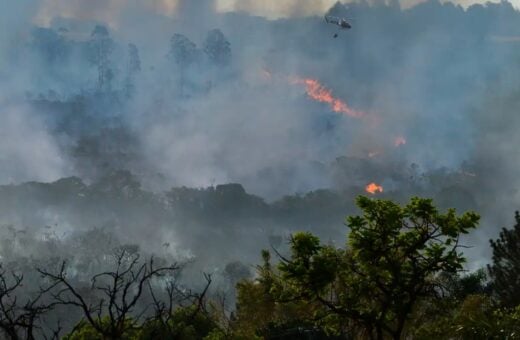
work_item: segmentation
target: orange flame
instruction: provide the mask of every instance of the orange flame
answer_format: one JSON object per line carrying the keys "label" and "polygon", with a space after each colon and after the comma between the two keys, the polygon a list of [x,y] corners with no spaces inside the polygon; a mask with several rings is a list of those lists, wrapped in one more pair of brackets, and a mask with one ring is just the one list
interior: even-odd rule
{"label": "orange flame", "polygon": [[398,147],[406,144],[407,143],[406,139],[402,136],[399,136],[395,138],[394,143],[395,147]]}
{"label": "orange flame", "polygon": [[346,103],[339,99],[334,97],[331,91],[321,84],[317,80],[311,79],[303,79],[297,78],[292,81],[296,84],[301,84],[305,85],[307,95],[312,99],[323,103],[327,103],[334,112],[345,114],[351,117],[360,118],[366,115],[364,112],[351,109]]}
{"label": "orange flame", "polygon": [[365,188],[366,192],[370,193],[371,194],[376,194],[377,192],[382,193],[383,191],[383,187],[372,182],[373,183],[368,184]]}

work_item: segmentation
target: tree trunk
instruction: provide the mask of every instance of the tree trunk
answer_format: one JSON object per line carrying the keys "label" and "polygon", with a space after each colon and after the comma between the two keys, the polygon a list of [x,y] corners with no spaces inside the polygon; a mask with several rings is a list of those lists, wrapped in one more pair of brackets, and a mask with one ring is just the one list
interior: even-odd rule
{"label": "tree trunk", "polygon": [[379,340],[383,340],[383,331],[381,327],[382,326],[376,326],[376,339]]}
{"label": "tree trunk", "polygon": [[403,331],[406,318],[402,317],[398,319],[398,323],[397,328],[393,333],[392,335],[394,340],[398,340],[402,338],[401,337]]}

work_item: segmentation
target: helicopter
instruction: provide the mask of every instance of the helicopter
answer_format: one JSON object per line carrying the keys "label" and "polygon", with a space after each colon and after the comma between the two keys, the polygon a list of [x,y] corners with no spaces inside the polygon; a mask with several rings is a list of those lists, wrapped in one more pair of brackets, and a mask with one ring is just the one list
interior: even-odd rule
{"label": "helicopter", "polygon": [[[341,29],[344,30],[351,29],[352,27],[350,23],[344,18],[335,17],[335,16],[326,15],[325,17],[325,21],[330,24],[333,24],[337,26]],[[338,33],[335,33],[333,37],[336,38],[338,37]]]}

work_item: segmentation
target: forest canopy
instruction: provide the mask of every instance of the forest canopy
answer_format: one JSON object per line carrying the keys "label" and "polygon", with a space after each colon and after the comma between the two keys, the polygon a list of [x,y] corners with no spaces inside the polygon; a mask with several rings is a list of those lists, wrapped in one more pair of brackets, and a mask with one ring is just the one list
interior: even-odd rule
{"label": "forest canopy", "polygon": [[[229,291],[213,286],[215,278],[211,273],[200,276],[199,283],[189,287],[182,279],[183,271],[191,265],[154,256],[142,257],[138,247],[128,245],[118,246],[107,256],[106,269],[89,276],[80,274],[77,260],[43,264],[34,260],[23,270],[12,268],[13,263],[6,263],[0,273],[0,329],[9,339],[31,339],[45,336],[68,339],[294,339],[306,336],[312,339],[419,339],[517,338],[520,316],[520,307],[510,296],[515,293],[514,276],[520,269],[512,262],[505,262],[511,252],[518,248],[518,228],[503,229],[498,240],[491,240],[494,255],[490,266],[474,272],[465,272],[462,236],[476,229],[480,218],[474,211],[457,214],[453,208],[441,213],[432,200],[415,197],[403,206],[389,200],[359,196],[356,203],[362,213],[346,217],[346,243],[342,246],[324,243],[310,232],[298,232],[290,235],[288,252],[274,248],[261,251],[262,259],[254,275],[239,261],[226,266],[226,276],[232,285]],[[504,281],[504,268],[512,279]],[[27,281],[32,276],[38,283]]]}

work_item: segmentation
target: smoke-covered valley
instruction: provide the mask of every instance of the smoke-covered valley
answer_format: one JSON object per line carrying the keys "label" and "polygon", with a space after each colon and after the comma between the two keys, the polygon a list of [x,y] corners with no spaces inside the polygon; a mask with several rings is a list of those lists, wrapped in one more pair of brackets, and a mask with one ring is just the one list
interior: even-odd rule
{"label": "smoke-covered valley", "polygon": [[518,173],[520,169],[517,133],[519,118],[520,13],[508,3],[474,5],[467,8],[431,0],[404,10],[396,2],[336,4],[328,13],[352,18],[353,29],[339,34],[319,16],[297,16],[273,20],[242,12],[218,12],[210,1],[181,1],[174,10],[160,14],[143,5],[129,3],[118,8],[118,15],[110,17],[95,6],[97,2],[75,1],[60,11],[45,1],[10,1],[0,15],[0,183],[0,219],[3,235],[0,253],[3,259],[20,262],[57,258],[76,258],[79,262],[109,253],[115,246],[136,245],[145,253],[192,262],[192,272],[208,271],[223,274],[228,263],[256,264],[261,249],[271,246],[284,250],[287,236],[295,230],[309,230],[340,246],[346,232],[344,217],[355,212],[354,200],[372,181],[384,189],[373,196],[388,197],[404,203],[412,195],[434,198],[440,207],[479,211],[483,218],[480,229],[468,237],[470,268],[481,266],[489,254],[488,239],[510,223],[520,203]]}

